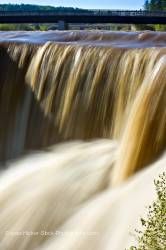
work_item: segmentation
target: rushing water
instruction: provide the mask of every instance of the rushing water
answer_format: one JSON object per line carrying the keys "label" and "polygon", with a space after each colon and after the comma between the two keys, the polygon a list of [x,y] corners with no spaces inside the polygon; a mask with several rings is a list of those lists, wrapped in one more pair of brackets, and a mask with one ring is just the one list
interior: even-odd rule
{"label": "rushing water", "polygon": [[[149,188],[144,198],[148,197],[158,166],[160,170],[164,169],[165,159],[151,167],[151,171],[143,173],[129,183],[114,192],[111,187],[122,183],[141,169],[156,161],[164,152],[166,145],[166,33],[148,32],[129,33],[123,32],[98,32],[0,32],[0,115],[1,119],[0,130],[0,158],[2,169],[11,160],[36,150],[47,150],[47,152],[31,155],[25,160],[14,162],[1,178],[0,190],[1,194],[0,203],[0,226],[3,232],[27,230],[38,231],[44,230],[51,231],[63,227],[67,230],[71,230],[72,226],[78,230],[75,220],[80,221],[80,230],[95,230],[94,221],[96,217],[96,230],[109,232],[108,225],[103,228],[101,220],[105,221],[109,214],[107,211],[100,212],[87,202],[98,195],[110,210],[113,215],[118,216],[118,212],[111,207],[111,197],[116,208],[121,206],[129,210],[125,205],[125,195],[127,202],[131,205],[131,200],[137,193],[139,185],[141,196],[143,180],[147,181],[149,172]],[[121,250],[123,245],[116,243],[117,237],[115,232],[110,244],[108,240],[99,243],[99,238],[94,241],[76,237],[78,248],[74,246],[74,241],[68,235],[64,237],[68,243],[62,243],[60,239],[55,242],[46,244],[46,249],[82,250],[103,249]],[[35,238],[25,236],[20,238],[2,233],[0,249],[15,250],[32,250],[44,244],[49,237],[39,236]],[[79,216],[73,214],[81,205],[86,203],[85,214],[91,214],[95,210],[96,216],[91,220],[90,217],[84,225]],[[119,237],[126,238],[124,223],[119,223]],[[121,221],[125,213],[120,212],[119,216]],[[107,193],[102,197],[98,194],[104,191]],[[64,222],[73,215],[71,222]],[[146,201],[140,201],[142,208]],[[101,202],[93,200],[94,205]],[[51,147],[61,142],[60,146]],[[31,219],[36,212],[35,219]],[[115,220],[113,226],[119,222]],[[107,201],[110,193],[110,202]]]}

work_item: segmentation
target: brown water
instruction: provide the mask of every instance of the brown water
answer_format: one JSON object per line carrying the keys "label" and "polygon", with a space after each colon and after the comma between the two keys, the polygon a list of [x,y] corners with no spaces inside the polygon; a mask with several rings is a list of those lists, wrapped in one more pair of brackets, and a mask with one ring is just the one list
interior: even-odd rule
{"label": "brown water", "polygon": [[146,32],[131,33],[123,32],[75,32],[1,32],[0,45],[0,66],[1,70],[0,81],[0,114],[1,118],[0,141],[0,158],[3,162],[30,150],[44,148],[55,143],[68,140],[79,139],[87,140],[98,138],[107,138],[117,140],[120,144],[118,152],[119,156],[115,168],[115,183],[124,179],[139,169],[155,160],[165,149],[166,140],[166,114],[164,109],[166,102],[166,72],[166,33]]}
{"label": "brown water", "polygon": [[[56,250],[120,250],[131,245],[132,240],[130,234],[135,228],[140,216],[155,197],[153,186],[153,181],[161,171],[165,170],[165,156],[159,159],[166,146],[166,33],[148,32],[77,32],[0,32],[0,134],[0,167],[5,169],[5,164],[11,168],[1,171],[0,180],[0,250]],[[42,230],[52,233],[58,230],[67,234],[41,236]],[[38,232],[38,236],[30,235],[18,235],[19,232]],[[98,233],[90,238],[88,233]],[[112,188],[118,184],[122,184],[119,188]],[[124,183],[132,174],[133,178]],[[22,154],[30,154],[22,159]],[[135,173],[146,167],[141,173]],[[37,150],[43,150],[38,153],[33,153]],[[12,163],[7,162],[14,159]]]}

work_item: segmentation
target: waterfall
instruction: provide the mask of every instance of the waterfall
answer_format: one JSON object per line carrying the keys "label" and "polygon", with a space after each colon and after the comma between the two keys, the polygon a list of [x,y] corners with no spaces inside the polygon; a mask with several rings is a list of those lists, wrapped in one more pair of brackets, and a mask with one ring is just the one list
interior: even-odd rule
{"label": "waterfall", "polygon": [[[149,172],[152,182],[159,164],[159,170],[164,170],[165,156],[161,164],[159,159],[164,153],[166,146],[166,34],[154,32],[83,32],[50,32],[0,32],[0,118],[0,166],[2,170],[0,181],[0,228],[3,232],[0,236],[0,249],[13,250],[47,249],[80,250],[108,250],[98,246],[92,240],[88,248],[86,239],[85,243],[80,243],[82,239],[76,237],[80,244],[80,248],[73,248],[75,242],[66,236],[69,245],[62,244],[61,238],[50,244],[50,235],[40,236],[24,236],[4,235],[4,231],[33,231],[66,229],[77,228],[75,220],[81,221],[80,228],[84,229],[84,223],[79,216],[79,212],[92,216],[91,212],[85,211],[96,211],[96,216],[100,216],[99,211],[94,209],[92,204],[99,204],[98,199],[104,202],[107,208],[111,207],[111,200],[107,204],[109,193],[113,200],[113,204],[118,204],[126,209],[121,193],[126,197],[127,201],[131,204],[130,196],[126,196],[126,190],[137,196],[138,186],[142,188],[143,178],[147,181]],[[86,230],[95,229],[93,217],[92,223],[88,217]],[[122,250],[117,246],[111,250]],[[39,248],[49,241],[44,248]],[[103,216],[107,218],[108,210]],[[100,228],[98,223],[95,228]],[[34,221],[30,218],[35,217]]]}
{"label": "waterfall", "polygon": [[[37,45],[33,41],[28,43],[17,41],[11,42],[12,38],[8,38],[0,43],[2,73],[0,80],[1,87],[0,94],[0,113],[3,118],[1,123],[0,138],[1,143],[0,154],[2,160],[10,159],[30,150],[42,148],[64,141],[78,139],[86,140],[100,138],[107,138],[120,141],[119,153],[120,155],[116,166],[118,178],[124,179],[139,169],[155,160],[165,148],[165,112],[162,108],[165,104],[165,60],[165,47],[163,47],[164,35],[150,33],[120,33],[67,32],[51,34],[55,41],[47,42],[39,41]],[[120,170],[122,162],[124,167]],[[157,42],[158,46],[154,47]]]}

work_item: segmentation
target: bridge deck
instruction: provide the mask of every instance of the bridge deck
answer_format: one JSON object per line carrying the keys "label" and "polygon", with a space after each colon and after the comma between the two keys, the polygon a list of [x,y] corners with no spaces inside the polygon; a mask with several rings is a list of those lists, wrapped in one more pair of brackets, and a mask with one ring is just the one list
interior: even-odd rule
{"label": "bridge deck", "polygon": [[85,10],[79,13],[75,11],[73,12],[69,12],[41,11],[0,11],[0,23],[55,23],[59,21],[63,21],[69,23],[117,23],[148,24],[166,24],[166,11],[144,11],[140,10],[136,11],[120,10]]}
{"label": "bridge deck", "polygon": [[166,11],[153,11],[135,10],[93,10],[82,11],[77,12],[76,10],[72,12],[68,12],[52,11],[2,11],[1,9],[0,14],[0,16],[30,16],[28,15],[35,16],[41,16],[45,15],[54,16],[61,16],[65,15],[72,16],[78,16],[80,15],[85,16],[89,15],[94,16],[148,16],[159,17],[163,16],[166,17]]}

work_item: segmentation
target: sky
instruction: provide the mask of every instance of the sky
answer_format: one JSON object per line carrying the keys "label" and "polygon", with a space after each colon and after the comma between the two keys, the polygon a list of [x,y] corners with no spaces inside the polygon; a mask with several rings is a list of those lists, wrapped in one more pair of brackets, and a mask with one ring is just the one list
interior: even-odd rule
{"label": "sky", "polygon": [[142,8],[143,4],[144,4],[145,0],[0,0],[0,4],[7,3],[14,3],[21,4],[19,3],[30,4],[48,5],[57,6],[63,6],[67,7],[68,6],[73,7],[86,8],[99,9],[97,8],[104,9],[138,9]]}

